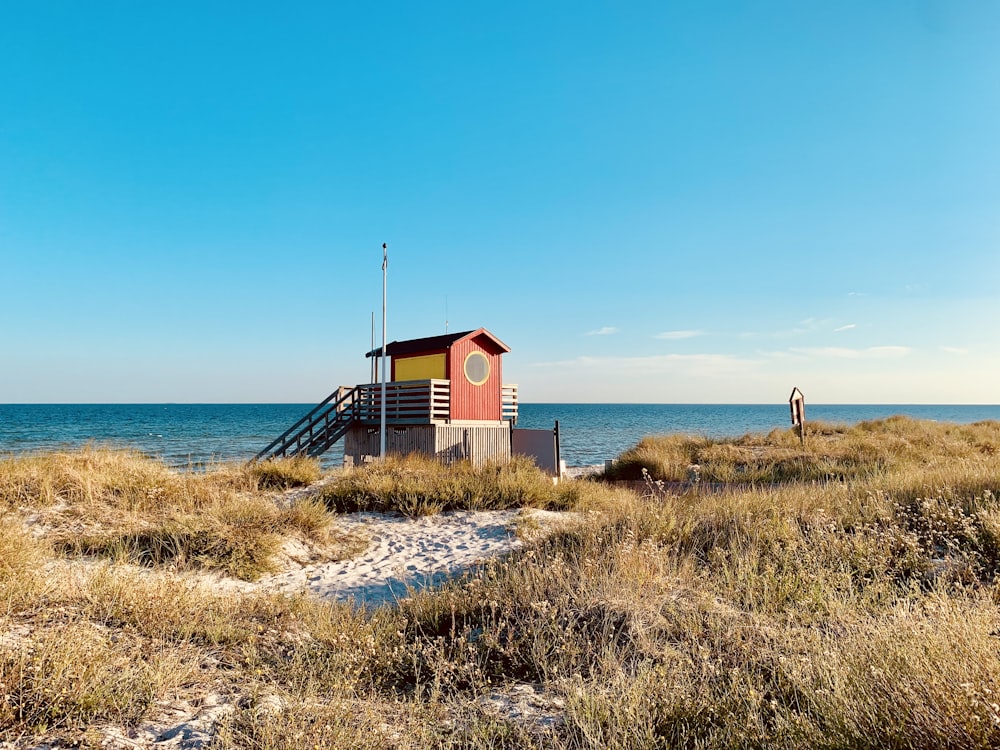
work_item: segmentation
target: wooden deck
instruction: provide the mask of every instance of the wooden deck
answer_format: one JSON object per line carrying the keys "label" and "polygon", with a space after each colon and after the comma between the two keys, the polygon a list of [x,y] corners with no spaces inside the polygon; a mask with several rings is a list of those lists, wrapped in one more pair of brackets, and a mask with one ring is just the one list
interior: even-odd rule
{"label": "wooden deck", "polygon": [[[456,457],[475,459],[491,454],[500,459],[510,458],[510,432],[518,417],[517,385],[504,385],[502,393],[502,420],[451,420],[451,381],[444,379],[392,381],[385,384],[385,424],[392,429],[389,442],[391,452],[407,452],[415,450],[452,460]],[[382,415],[382,386],[379,382],[339,388],[256,455],[253,461],[276,457],[300,455],[318,456],[330,449],[338,440],[348,435],[358,461],[373,453],[365,436],[379,433]],[[427,435],[420,434],[422,426],[431,429]],[[443,428],[454,426],[457,431]]]}

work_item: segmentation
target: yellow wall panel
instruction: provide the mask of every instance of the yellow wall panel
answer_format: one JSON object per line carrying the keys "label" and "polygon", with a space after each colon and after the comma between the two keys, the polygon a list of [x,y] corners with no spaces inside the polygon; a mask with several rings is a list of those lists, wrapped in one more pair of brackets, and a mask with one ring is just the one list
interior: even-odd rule
{"label": "yellow wall panel", "polygon": [[438,379],[446,378],[445,361],[445,353],[403,358],[394,360],[394,381]]}

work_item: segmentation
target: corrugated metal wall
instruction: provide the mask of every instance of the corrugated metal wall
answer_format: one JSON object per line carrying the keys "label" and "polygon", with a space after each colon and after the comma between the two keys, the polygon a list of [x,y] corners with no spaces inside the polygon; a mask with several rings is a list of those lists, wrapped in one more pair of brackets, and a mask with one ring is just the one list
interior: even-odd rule
{"label": "corrugated metal wall", "polygon": [[[430,456],[447,463],[467,458],[477,466],[489,461],[508,462],[511,455],[511,436],[509,423],[494,425],[411,425],[395,427],[389,425],[386,432],[386,449],[389,454],[404,455],[412,453],[419,453]],[[359,464],[379,454],[379,429],[357,425],[346,434],[344,445],[345,463]]]}

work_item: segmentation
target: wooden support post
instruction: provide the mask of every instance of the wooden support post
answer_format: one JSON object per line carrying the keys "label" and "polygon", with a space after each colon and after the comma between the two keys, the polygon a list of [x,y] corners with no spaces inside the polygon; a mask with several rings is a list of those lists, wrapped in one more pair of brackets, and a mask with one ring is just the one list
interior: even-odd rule
{"label": "wooden support post", "polygon": [[555,452],[555,472],[558,479],[562,480],[561,457],[560,434],[560,428],[559,421],[555,419],[554,430]]}

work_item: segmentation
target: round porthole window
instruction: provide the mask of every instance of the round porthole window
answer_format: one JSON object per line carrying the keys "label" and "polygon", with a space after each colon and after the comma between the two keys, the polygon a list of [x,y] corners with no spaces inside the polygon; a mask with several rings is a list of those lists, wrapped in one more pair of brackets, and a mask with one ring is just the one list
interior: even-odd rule
{"label": "round porthole window", "polygon": [[464,372],[468,381],[474,385],[482,385],[488,379],[490,372],[490,367],[488,358],[480,352],[474,351],[467,356],[464,362]]}

